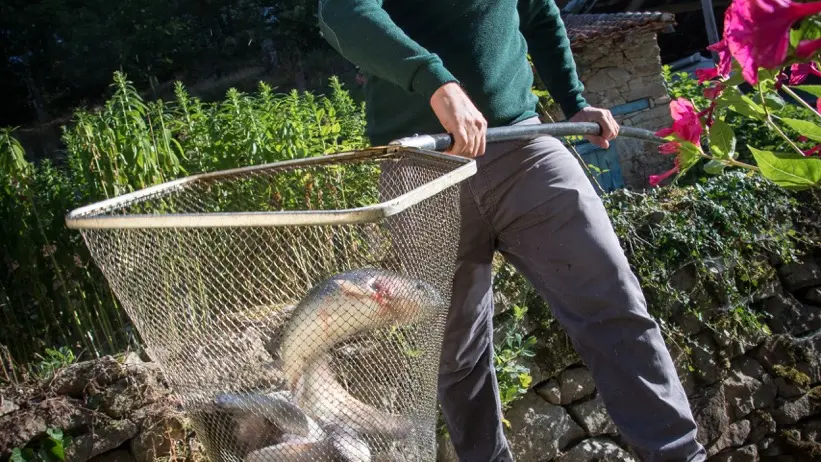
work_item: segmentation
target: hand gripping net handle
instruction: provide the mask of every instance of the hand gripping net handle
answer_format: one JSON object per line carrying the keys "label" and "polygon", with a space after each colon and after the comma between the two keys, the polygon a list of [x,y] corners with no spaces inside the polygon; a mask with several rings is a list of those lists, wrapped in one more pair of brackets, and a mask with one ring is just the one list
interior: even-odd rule
{"label": "hand gripping net handle", "polygon": [[[560,122],[543,124],[510,126],[504,127],[494,127],[487,130],[486,139],[488,143],[499,142],[543,135],[549,135],[559,137],[579,135],[601,135],[601,127],[598,123],[582,122]],[[450,148],[453,144],[453,136],[447,132],[433,135],[419,135],[397,139],[389,144],[436,151],[442,151]],[[635,127],[619,126],[619,137],[625,137],[639,139],[660,144],[666,142],[651,131]]]}

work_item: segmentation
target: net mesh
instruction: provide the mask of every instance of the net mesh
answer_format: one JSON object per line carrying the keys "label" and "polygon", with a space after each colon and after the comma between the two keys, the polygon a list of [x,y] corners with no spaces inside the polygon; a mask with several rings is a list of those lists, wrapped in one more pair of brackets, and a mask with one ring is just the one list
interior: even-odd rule
{"label": "net mesh", "polygon": [[[458,240],[460,186],[455,184],[396,214],[375,222],[330,225],[143,228],[80,229],[94,257],[143,340],[147,353],[163,368],[210,460],[367,461],[435,461],[436,388],[441,336],[449,300]],[[381,203],[416,189],[464,164],[411,151],[391,150],[354,159],[311,165],[273,166],[179,184],[135,200],[88,212],[85,216],[149,215],[204,213],[224,214],[230,224],[232,212],[339,210]]]}

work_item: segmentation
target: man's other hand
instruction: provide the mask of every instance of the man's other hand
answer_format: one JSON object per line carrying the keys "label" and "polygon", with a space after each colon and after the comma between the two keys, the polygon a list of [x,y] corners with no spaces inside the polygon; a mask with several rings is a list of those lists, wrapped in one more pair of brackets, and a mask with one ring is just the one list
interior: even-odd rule
{"label": "man's other hand", "polygon": [[473,158],[484,155],[486,147],[486,141],[487,121],[458,84],[454,83],[447,83],[437,89],[431,98],[430,103],[435,114],[446,131],[453,136],[454,144],[446,153]]}
{"label": "man's other hand", "polygon": [[615,138],[618,134],[619,130],[619,126],[609,110],[590,107],[585,107],[568,120],[571,122],[594,122],[600,125],[602,129],[601,136],[589,135],[585,136],[590,142],[604,149],[609,148],[609,141]]}

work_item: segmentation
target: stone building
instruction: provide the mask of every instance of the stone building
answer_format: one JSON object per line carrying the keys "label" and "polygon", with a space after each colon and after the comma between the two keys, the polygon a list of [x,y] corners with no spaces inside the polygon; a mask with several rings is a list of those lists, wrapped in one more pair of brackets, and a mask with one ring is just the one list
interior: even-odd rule
{"label": "stone building", "polygon": [[[657,34],[672,30],[675,23],[673,15],[668,13],[617,13],[613,14],[596,14],[566,15],[564,19],[580,77],[586,88],[585,95],[591,105],[610,109],[620,124],[644,128],[654,131],[672,123],[669,111],[669,98],[663,77]],[[619,188],[640,189],[649,187],[648,176],[668,170],[672,167],[672,157],[659,154],[657,144],[620,137],[607,151],[585,142],[576,144],[575,148],[587,162],[607,172],[596,177],[606,191]],[[564,119],[560,111],[551,111],[552,117],[557,121]]]}

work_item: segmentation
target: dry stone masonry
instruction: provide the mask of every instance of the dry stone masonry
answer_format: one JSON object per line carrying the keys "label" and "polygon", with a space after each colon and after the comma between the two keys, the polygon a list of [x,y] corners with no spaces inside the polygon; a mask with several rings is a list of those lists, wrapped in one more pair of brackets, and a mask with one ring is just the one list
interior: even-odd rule
{"label": "dry stone masonry", "polygon": [[[654,131],[673,123],[668,109],[670,100],[662,74],[662,66],[657,34],[674,25],[674,18],[671,14],[651,13],[624,13],[620,14],[585,15],[567,15],[565,21],[580,78],[585,86],[584,96],[592,106],[609,108],[647,99],[649,107],[640,111],[616,116],[617,121],[622,125],[639,127]],[[658,154],[658,144],[624,138],[617,140],[619,159],[625,186],[634,189],[648,188],[648,176],[671,169],[672,163],[671,157]],[[560,111],[551,111],[551,116],[558,121],[564,119]]]}
{"label": "dry stone masonry", "polygon": [[[699,441],[707,447],[710,462],[751,462],[760,461],[805,462],[821,460],[821,312],[818,293],[821,288],[821,248],[814,256],[798,262],[777,266],[770,288],[756,303],[769,314],[768,326],[772,333],[731,338],[706,328],[696,320],[682,318],[680,323],[694,343],[688,356],[675,342],[668,344],[684,384],[699,427]],[[554,358],[563,358],[563,367],[555,372],[542,373],[540,381],[535,380],[526,394],[512,405],[505,416],[511,425],[507,431],[517,462],[568,461],[640,461],[638,457],[621,437],[596,390],[589,372],[571,347],[565,345],[559,326],[553,326],[546,337],[539,332],[542,349],[537,350],[537,362],[543,371],[555,370]],[[440,440],[440,461],[457,462],[452,447],[444,435]]]}

